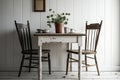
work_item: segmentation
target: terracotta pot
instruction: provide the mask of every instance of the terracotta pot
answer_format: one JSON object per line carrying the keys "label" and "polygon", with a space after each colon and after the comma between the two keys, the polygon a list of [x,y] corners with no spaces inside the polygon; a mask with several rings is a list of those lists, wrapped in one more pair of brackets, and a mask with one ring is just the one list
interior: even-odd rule
{"label": "terracotta pot", "polygon": [[62,33],[62,29],[63,25],[62,23],[55,23],[55,27],[56,33]]}

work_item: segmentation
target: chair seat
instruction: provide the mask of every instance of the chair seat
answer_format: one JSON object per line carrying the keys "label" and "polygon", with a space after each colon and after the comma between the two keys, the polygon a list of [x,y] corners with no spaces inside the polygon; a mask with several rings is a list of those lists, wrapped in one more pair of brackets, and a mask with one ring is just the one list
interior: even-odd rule
{"label": "chair seat", "polygon": [[[91,50],[82,50],[82,54],[96,54],[96,52]],[[78,50],[67,50],[67,52],[71,53],[78,54]]]}
{"label": "chair seat", "polygon": [[[23,54],[27,54],[38,55],[38,49],[33,49],[31,50],[26,50],[22,51]],[[51,51],[48,49],[43,49],[42,52],[45,53],[49,53]]]}
{"label": "chair seat", "polygon": [[82,50],[82,54],[95,54],[98,53],[92,50]]}

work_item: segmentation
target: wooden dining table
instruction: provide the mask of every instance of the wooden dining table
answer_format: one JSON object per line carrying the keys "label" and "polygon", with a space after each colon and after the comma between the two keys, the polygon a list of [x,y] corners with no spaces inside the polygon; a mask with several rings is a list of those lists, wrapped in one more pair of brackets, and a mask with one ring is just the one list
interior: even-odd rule
{"label": "wooden dining table", "polygon": [[55,43],[59,42],[64,43],[70,43],[68,44],[73,43],[78,43],[78,47],[79,53],[80,54],[78,58],[79,60],[78,66],[79,65],[78,71],[79,69],[78,74],[78,80],[81,80],[81,61],[82,63],[81,56],[82,54],[81,53],[82,39],[83,35],[84,36],[86,35],[83,33],[36,33],[33,35],[38,37],[38,41],[39,53],[39,63],[38,76],[38,80],[42,80],[42,60],[41,62],[42,58],[41,60],[42,56],[42,44],[45,43],[49,43],[54,42]]}

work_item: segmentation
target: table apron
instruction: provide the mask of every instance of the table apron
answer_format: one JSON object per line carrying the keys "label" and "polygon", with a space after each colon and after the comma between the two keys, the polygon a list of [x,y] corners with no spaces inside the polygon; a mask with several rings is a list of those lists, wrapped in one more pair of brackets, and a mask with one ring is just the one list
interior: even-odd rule
{"label": "table apron", "polygon": [[38,44],[41,43],[45,43],[56,42],[69,43],[73,42],[77,42],[81,41],[81,37],[79,36],[39,36],[38,39],[38,41],[39,39]]}

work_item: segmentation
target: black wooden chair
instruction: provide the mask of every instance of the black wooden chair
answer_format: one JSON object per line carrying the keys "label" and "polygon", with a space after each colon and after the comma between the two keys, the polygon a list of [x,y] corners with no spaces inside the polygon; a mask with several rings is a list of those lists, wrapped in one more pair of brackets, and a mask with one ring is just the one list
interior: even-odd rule
{"label": "black wooden chair", "polygon": [[[18,77],[21,75],[22,67],[30,68],[29,69],[29,73],[31,70],[31,68],[38,68],[39,60],[38,53],[38,49],[33,49],[32,46],[32,42],[30,30],[30,25],[28,20],[27,23],[28,24],[17,23],[15,20],[15,24],[17,32],[19,39],[20,44],[22,49],[21,54],[22,52],[22,58],[19,70]],[[42,61],[44,62],[48,62],[49,75],[50,73],[51,75],[51,65],[50,54],[50,50],[48,49],[43,49],[42,52],[44,56],[42,56]],[[24,59],[25,60],[29,61],[29,65],[25,65],[24,63]]]}
{"label": "black wooden chair", "polygon": [[[82,55],[86,56],[85,57],[85,58],[82,62],[82,64],[84,64],[83,68],[84,66],[86,69],[86,71],[88,71],[88,67],[91,66],[96,66],[98,75],[100,75],[98,66],[97,59],[96,55],[97,51],[96,52],[99,37],[100,32],[102,23],[102,21],[99,23],[93,23],[88,25],[86,21],[86,30],[85,45],[85,50],[82,50]],[[79,54],[78,50],[67,50],[68,54],[67,60],[66,71],[66,76],[68,73],[68,68],[69,62],[78,62],[80,61],[76,59],[71,57],[70,55],[73,54],[75,54],[79,56],[78,54]],[[91,64],[89,63],[88,65],[88,58],[91,59],[95,60],[95,64]],[[93,55],[93,57],[89,56],[92,55]]]}

